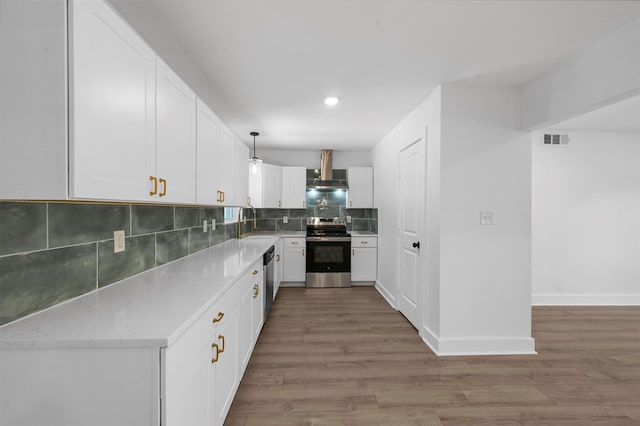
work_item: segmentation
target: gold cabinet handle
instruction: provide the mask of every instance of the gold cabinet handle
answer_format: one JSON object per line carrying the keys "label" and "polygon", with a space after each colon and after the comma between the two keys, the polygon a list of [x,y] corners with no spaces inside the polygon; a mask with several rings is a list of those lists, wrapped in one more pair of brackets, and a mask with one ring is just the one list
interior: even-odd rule
{"label": "gold cabinet handle", "polygon": [[276,255],[276,262],[279,262],[280,260],[280,255]]}
{"label": "gold cabinet handle", "polygon": [[167,183],[166,179],[160,178],[159,177],[159,182],[163,185],[163,189],[161,193],[158,195],[161,197],[166,196],[167,192]]}
{"label": "gold cabinet handle", "polygon": [[221,202],[221,191],[219,190],[217,190],[217,195],[216,202]]}
{"label": "gold cabinet handle", "polygon": [[280,208],[282,203],[280,199],[278,202],[278,205]]}
{"label": "gold cabinet handle", "polygon": [[302,256],[305,256],[305,249],[302,249]]}
{"label": "gold cabinet handle", "polygon": [[251,197],[247,197],[247,204],[250,205],[251,205]]}
{"label": "gold cabinet handle", "polygon": [[352,255],[355,255],[355,249],[352,249]]}
{"label": "gold cabinet handle", "polygon": [[217,323],[217,322],[221,321],[224,316],[224,314],[223,312],[219,312],[217,317],[212,320],[213,323]]}
{"label": "gold cabinet handle", "polygon": [[221,347],[219,349],[219,353],[223,353],[225,349],[225,339],[223,335],[219,335],[218,338],[219,341],[221,341]]}
{"label": "gold cabinet handle", "polygon": [[220,351],[218,346],[215,342],[214,344],[213,342],[212,347],[214,349],[214,353],[212,358],[211,361],[212,364],[218,361]]}
{"label": "gold cabinet handle", "polygon": [[222,190],[221,195],[222,195],[221,202],[224,202],[225,200],[225,192],[223,191]]}
{"label": "gold cabinet handle", "polygon": [[253,287],[254,292],[253,297],[253,298],[257,298],[259,294],[259,287],[256,283]]}
{"label": "gold cabinet handle", "polygon": [[302,203],[302,207],[306,207],[306,201],[303,201]]}
{"label": "gold cabinet handle", "polygon": [[149,195],[152,196],[156,194],[157,194],[158,181],[157,177],[153,176],[150,176],[149,178],[153,183],[153,190],[149,192]]}
{"label": "gold cabinet handle", "polygon": [[255,275],[259,274],[258,273],[257,269],[256,271],[255,269],[252,274]]}

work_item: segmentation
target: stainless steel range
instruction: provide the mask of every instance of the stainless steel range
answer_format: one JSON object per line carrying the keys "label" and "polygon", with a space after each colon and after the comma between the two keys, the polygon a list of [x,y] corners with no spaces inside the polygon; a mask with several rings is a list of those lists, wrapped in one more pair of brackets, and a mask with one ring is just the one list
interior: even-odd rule
{"label": "stainless steel range", "polygon": [[307,217],[306,256],[306,287],[351,287],[351,236],[346,229],[346,220],[342,218],[329,218]]}

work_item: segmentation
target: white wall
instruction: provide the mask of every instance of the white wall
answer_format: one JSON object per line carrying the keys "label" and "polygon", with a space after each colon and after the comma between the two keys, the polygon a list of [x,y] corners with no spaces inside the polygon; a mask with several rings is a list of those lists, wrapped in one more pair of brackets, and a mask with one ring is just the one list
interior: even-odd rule
{"label": "white wall", "polygon": [[[257,156],[267,163],[284,166],[303,166],[309,169],[316,168],[320,168],[321,154],[321,150],[268,150],[260,149],[258,141],[256,146],[257,152]],[[342,151],[334,150],[332,156],[334,169],[345,169],[350,166],[372,166],[371,152],[367,151]],[[251,155],[253,155],[253,145],[251,145]]]}
{"label": "white wall", "polygon": [[[427,184],[431,191],[426,188],[416,196],[424,196],[425,191],[428,194],[436,194],[439,180],[440,114],[440,88],[438,87],[400,123],[383,138],[371,151],[374,171],[374,197],[378,211],[378,279],[377,288],[391,303],[395,304],[398,288],[397,286],[400,238],[399,231],[399,152],[406,146],[425,135],[425,128],[428,128],[428,138],[426,150],[427,160]],[[425,257],[437,260],[424,260],[429,264],[434,264],[434,268],[428,268],[427,274],[435,274],[438,269],[437,255],[439,248],[437,235],[439,224],[429,225],[426,220],[437,220],[437,214],[431,214],[428,210],[425,222],[427,248]],[[437,329],[439,320],[438,307],[439,309],[438,281],[437,276],[427,280],[422,285],[430,284],[425,293],[427,300],[433,302],[427,310],[430,317],[429,325]],[[426,205],[437,211],[438,198]]]}
{"label": "white wall", "polygon": [[635,19],[616,31],[602,38],[592,45],[576,53],[537,78],[525,83],[522,87],[523,102],[522,119],[522,128],[532,130],[537,129],[560,122],[619,100],[631,97],[640,92],[640,19]]}
{"label": "white wall", "polygon": [[[488,353],[529,353],[533,351],[530,304],[531,298],[531,151],[528,134],[519,131],[520,94],[516,88],[483,86],[455,83],[442,86],[442,129],[440,217],[440,333],[438,337],[438,354]],[[494,225],[480,225],[480,211],[494,211]]]}
{"label": "white wall", "polygon": [[570,140],[569,145],[543,145],[540,131],[532,135],[533,154],[532,209],[533,241],[533,304],[640,304],[640,133],[569,132]]}

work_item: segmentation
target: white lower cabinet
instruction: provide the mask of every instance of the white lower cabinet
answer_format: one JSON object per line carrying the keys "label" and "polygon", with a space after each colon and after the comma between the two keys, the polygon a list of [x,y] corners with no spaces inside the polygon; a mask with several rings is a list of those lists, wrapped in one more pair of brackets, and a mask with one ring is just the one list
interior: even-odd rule
{"label": "white lower cabinet", "polygon": [[376,281],[377,277],[377,237],[371,236],[364,237],[352,237],[351,282],[368,281]]}
{"label": "white lower cabinet", "polygon": [[[263,318],[263,284],[262,257],[207,309],[168,347],[119,347],[107,348],[77,347],[13,349],[1,348],[0,356],[0,425],[97,426],[129,425],[198,426],[223,425],[262,326]],[[249,294],[248,309],[243,304],[245,294]]]}
{"label": "white lower cabinet", "polygon": [[291,238],[285,237],[283,240],[283,274],[282,281],[287,282],[304,282],[306,279],[306,241],[304,237],[297,237]]}

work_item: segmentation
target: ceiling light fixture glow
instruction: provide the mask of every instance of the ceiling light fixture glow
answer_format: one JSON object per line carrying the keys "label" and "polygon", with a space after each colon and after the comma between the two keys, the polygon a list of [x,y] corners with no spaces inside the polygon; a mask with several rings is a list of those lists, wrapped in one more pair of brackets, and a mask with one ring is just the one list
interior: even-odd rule
{"label": "ceiling light fixture glow", "polygon": [[329,106],[334,106],[338,104],[339,103],[339,99],[336,97],[327,97],[324,101],[325,104]]}

